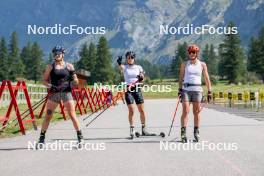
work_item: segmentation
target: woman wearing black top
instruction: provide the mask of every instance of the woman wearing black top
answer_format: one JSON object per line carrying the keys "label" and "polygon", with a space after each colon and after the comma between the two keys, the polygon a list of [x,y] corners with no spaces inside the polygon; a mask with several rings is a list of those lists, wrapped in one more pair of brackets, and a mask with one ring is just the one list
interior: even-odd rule
{"label": "woman wearing black top", "polygon": [[78,145],[82,142],[83,137],[80,128],[79,122],[76,116],[74,103],[73,98],[71,92],[71,84],[76,85],[78,84],[78,79],[75,73],[73,65],[64,61],[64,56],[65,50],[61,46],[57,46],[52,49],[52,51],[54,58],[54,63],[47,66],[44,73],[43,78],[43,84],[49,88],[50,88],[50,95],[48,98],[45,118],[42,124],[42,127],[39,139],[39,144],[44,144],[45,140],[45,134],[47,130],[54,111],[60,102],[62,101],[73,123],[73,125],[77,133]]}

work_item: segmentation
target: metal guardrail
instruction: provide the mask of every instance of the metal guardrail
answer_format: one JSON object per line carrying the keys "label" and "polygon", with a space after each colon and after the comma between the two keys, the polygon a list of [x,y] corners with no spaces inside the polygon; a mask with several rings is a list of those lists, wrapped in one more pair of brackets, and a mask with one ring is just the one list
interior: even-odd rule
{"label": "metal guardrail", "polygon": [[262,109],[264,108],[263,103],[264,105],[264,92],[262,91],[255,91],[257,92],[249,91],[246,91],[238,93],[226,92],[214,92],[213,95],[213,103],[216,104],[222,104],[225,106],[232,107],[236,107],[240,106],[247,108],[256,108],[256,110]]}

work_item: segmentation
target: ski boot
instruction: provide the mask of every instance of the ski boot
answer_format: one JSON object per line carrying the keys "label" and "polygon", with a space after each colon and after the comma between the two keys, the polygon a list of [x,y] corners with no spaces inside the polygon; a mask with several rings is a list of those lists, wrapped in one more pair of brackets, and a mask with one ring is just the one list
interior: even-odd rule
{"label": "ski boot", "polygon": [[44,147],[45,141],[45,135],[46,131],[42,132],[41,131],[40,136],[38,142],[36,145],[36,149],[42,149]]}
{"label": "ski boot", "polygon": [[186,127],[182,127],[181,130],[181,139],[182,143],[187,143],[186,131]]}
{"label": "ski boot", "polygon": [[148,132],[146,129],[145,125],[142,125],[142,136],[155,136],[156,134]]}
{"label": "ski boot", "polygon": [[77,131],[77,147],[80,148],[81,148],[84,142],[82,132],[81,131]]}
{"label": "ski boot", "polygon": [[193,131],[194,137],[194,142],[199,142],[200,137],[199,132],[199,128],[198,127],[194,127],[194,133]]}
{"label": "ski boot", "polygon": [[130,126],[130,139],[133,139],[135,135],[134,126]]}

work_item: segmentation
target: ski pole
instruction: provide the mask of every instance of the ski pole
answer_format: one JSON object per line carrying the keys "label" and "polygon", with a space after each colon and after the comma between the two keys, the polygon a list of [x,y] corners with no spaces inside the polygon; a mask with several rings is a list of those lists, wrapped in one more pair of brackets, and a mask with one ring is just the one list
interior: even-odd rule
{"label": "ski pole", "polygon": [[95,117],[87,124],[86,123],[86,127],[87,127],[94,121],[102,114],[108,109],[110,108],[110,106],[106,108]]}
{"label": "ski pole", "polygon": [[[34,111],[35,110],[41,105],[45,102],[45,100],[48,95],[46,95],[46,96],[32,106],[32,110]],[[5,124],[0,128],[0,130],[2,130],[13,123],[13,122],[17,121],[17,119],[13,119],[15,120],[12,120]],[[21,116],[23,116],[25,114],[26,114],[22,119],[23,121],[30,113],[31,112],[27,113],[27,114],[25,113],[27,112],[30,110],[28,109],[22,113]],[[15,127],[18,123],[18,122],[14,125]]]}
{"label": "ski pole", "polygon": [[98,112],[99,111],[94,111],[96,112],[93,112],[84,118],[83,121],[84,121],[94,114]]}
{"label": "ski pole", "polygon": [[175,120],[176,115],[178,108],[179,103],[181,98],[180,97],[179,95],[177,102],[176,109],[175,109],[172,121],[168,135],[169,137],[171,132],[171,131],[173,124]]}
{"label": "ski pole", "polygon": [[[87,127],[94,121],[102,114],[114,104],[114,103],[114,102],[110,104],[112,105],[110,105],[101,112],[95,117],[87,124],[86,123],[86,127]],[[138,80],[134,82],[129,85],[128,88],[127,88],[122,92],[124,93],[132,87],[136,85],[136,83],[140,82]],[[118,99],[116,101],[122,97],[121,95],[119,98],[118,96]]]}
{"label": "ski pole", "polygon": [[[95,111],[90,114],[83,119],[83,121],[84,121],[94,114],[98,112],[99,111],[100,111],[101,107],[105,107],[103,106],[107,105],[106,101],[103,105],[98,108],[100,110]],[[123,97],[123,92],[121,93],[122,95],[120,98],[122,98],[123,103],[125,104]],[[104,110],[104,109],[103,108],[103,110]]]}
{"label": "ski pole", "polygon": [[[101,112],[95,117],[87,124],[86,123],[86,127],[87,127],[94,121],[102,114],[113,105],[115,104],[113,103],[115,102],[111,103],[111,105],[110,105]],[[117,100],[120,99],[121,95],[120,97],[118,97],[118,99],[115,100],[116,102]],[[124,92],[123,91],[123,93],[124,93]],[[90,116],[90,115],[89,114],[89,116]]]}
{"label": "ski pole", "polygon": [[[102,105],[97,108],[99,109],[91,113],[87,116],[84,118],[83,117],[83,121],[84,121],[94,114],[101,110],[102,106],[104,108],[105,105],[107,105],[107,102],[104,102],[103,105]],[[103,110],[104,110],[104,109],[103,108]]]}
{"label": "ski pole", "polygon": [[[36,103],[34,108],[32,108],[32,111],[34,111],[43,104],[46,100],[44,98],[40,103],[39,101],[37,106]],[[23,113],[24,117],[23,115],[22,120],[24,120],[30,113],[29,111],[26,115],[24,115],[26,113]],[[18,122],[14,125],[16,126],[18,123]],[[28,111],[30,110],[26,110]],[[22,116],[22,114],[20,115]]]}
{"label": "ski pole", "polygon": [[[40,106],[38,105],[43,103],[43,100],[45,100],[47,96],[46,94],[46,96],[33,105],[32,106],[32,111],[34,109],[35,111],[35,106],[39,107]],[[31,109],[29,109],[29,108],[20,115],[22,116]]]}
{"label": "ski pole", "polygon": [[[36,103],[32,106],[32,110],[34,111],[45,102],[47,97],[55,93],[52,93],[48,92],[48,94],[43,98]],[[15,120],[12,120],[7,123],[0,128],[0,130],[2,130],[8,126],[9,125],[16,121],[17,121],[17,119],[13,119]],[[30,110],[28,109],[22,113],[21,116],[24,116],[22,115],[26,114],[22,119],[23,121],[30,113],[31,112],[27,113],[27,115],[26,112],[27,112]],[[18,125],[18,122],[14,125],[14,126]],[[36,128],[35,126],[34,124],[34,128]]]}
{"label": "ski pole", "polygon": [[[45,103],[49,95],[50,96],[54,94],[56,93],[48,92],[48,94],[38,102],[33,105],[32,107],[32,111],[34,111],[40,106],[44,103]],[[22,119],[22,120],[26,118],[30,113],[30,112],[26,114]],[[22,113],[21,116],[25,114],[26,111]],[[18,123],[15,124],[15,125],[16,126]],[[30,109],[26,110],[29,111],[29,110]]]}
{"label": "ski pole", "polygon": [[[43,101],[44,103],[48,95],[46,95],[46,96],[33,105],[32,108],[33,111],[38,108],[42,103],[43,105]],[[26,114],[26,111],[27,113],[30,109],[29,108],[20,115],[23,116],[24,114]],[[30,114],[28,112],[28,114],[26,116]]]}
{"label": "ski pole", "polygon": [[99,111],[100,111],[100,109],[100,108],[105,106],[106,104],[105,102],[104,105],[103,105],[98,108],[99,110],[95,111],[90,114],[83,119],[83,121],[84,121],[94,114],[98,112]]}

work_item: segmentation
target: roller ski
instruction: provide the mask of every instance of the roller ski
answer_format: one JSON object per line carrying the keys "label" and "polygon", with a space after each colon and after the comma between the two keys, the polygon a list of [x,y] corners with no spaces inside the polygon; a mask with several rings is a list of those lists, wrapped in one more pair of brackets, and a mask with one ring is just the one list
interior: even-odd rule
{"label": "roller ski", "polygon": [[193,142],[199,142],[200,137],[199,133],[199,129],[196,127],[195,126],[194,131],[193,135],[194,133],[194,138]]}
{"label": "roller ski", "polygon": [[137,138],[142,137],[155,137],[155,136],[164,138],[165,137],[165,133],[163,132],[158,133],[160,134],[153,133],[143,134],[138,133],[140,132],[136,132],[135,135]]}
{"label": "roller ski", "polygon": [[151,137],[155,136],[164,138],[165,137],[165,133],[164,132],[160,132],[160,134],[152,133],[148,132],[145,128],[145,125],[142,125],[142,133],[141,134],[138,132],[135,133],[135,134],[137,138],[142,137]]}
{"label": "roller ski", "polygon": [[183,143],[187,143],[188,142],[186,134],[186,127],[182,127],[181,130],[181,142]]}

